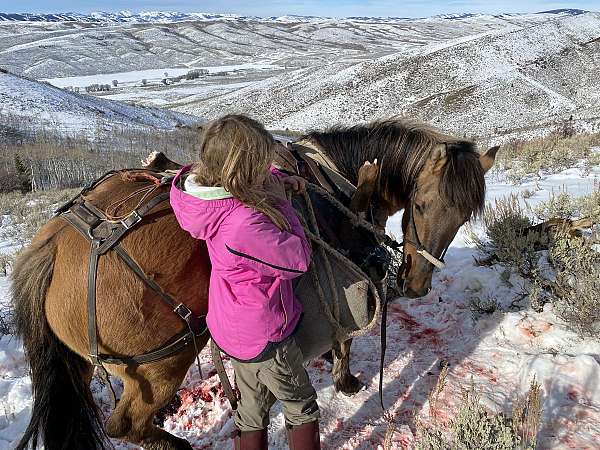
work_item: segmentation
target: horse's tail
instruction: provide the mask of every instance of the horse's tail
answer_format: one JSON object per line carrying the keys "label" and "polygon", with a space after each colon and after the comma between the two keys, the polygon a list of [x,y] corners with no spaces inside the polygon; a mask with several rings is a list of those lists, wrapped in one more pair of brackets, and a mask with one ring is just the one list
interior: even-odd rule
{"label": "horse's tail", "polygon": [[83,374],[89,373],[89,365],[86,361],[66,347],[51,330],[45,316],[45,297],[52,278],[57,246],[54,233],[50,238],[33,243],[18,256],[12,274],[12,294],[17,335],[22,339],[26,355],[30,364],[33,396],[33,406],[30,423],[15,450],[24,450],[30,446],[35,449],[39,439],[46,450],[66,449],[93,450],[106,448],[106,439],[102,430],[100,416],[89,387],[89,378]]}

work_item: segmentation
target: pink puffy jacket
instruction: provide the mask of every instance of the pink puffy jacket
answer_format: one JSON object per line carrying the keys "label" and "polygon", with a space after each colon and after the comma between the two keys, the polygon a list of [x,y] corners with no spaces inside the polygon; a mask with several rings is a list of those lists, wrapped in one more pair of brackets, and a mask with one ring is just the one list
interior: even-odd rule
{"label": "pink puffy jacket", "polygon": [[[293,293],[292,279],[307,271],[310,263],[311,249],[295,211],[288,201],[281,200],[280,209],[290,223],[291,232],[282,231],[265,215],[245,205],[221,188],[199,187],[201,191],[183,190],[177,187],[179,178],[189,170],[189,165],[180,170],[173,183],[170,194],[170,201],[180,226],[195,238],[206,241],[212,264],[209,292],[209,302],[207,324],[212,337],[220,348],[228,354],[240,360],[250,360],[258,356],[270,342],[279,342],[285,339],[294,331],[302,312],[302,306]],[[272,167],[271,171],[277,176],[286,176]]]}

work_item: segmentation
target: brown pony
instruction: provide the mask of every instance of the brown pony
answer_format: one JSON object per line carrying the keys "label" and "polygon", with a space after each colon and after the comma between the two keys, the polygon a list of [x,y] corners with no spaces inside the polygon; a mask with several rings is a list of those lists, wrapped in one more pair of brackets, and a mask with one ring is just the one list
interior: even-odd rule
{"label": "brown pony", "polygon": [[[86,285],[89,243],[60,218],[54,218],[42,227],[28,248],[19,256],[12,274],[17,333],[23,342],[30,365],[34,400],[31,421],[17,449],[24,449],[41,441],[47,450],[64,449],[94,450],[108,447],[106,435],[157,450],[190,450],[189,443],[153,425],[153,417],[175,394],[195,357],[193,346],[164,360],[142,365],[106,365],[107,371],[123,380],[124,391],[114,411],[103,427],[89,387],[94,368],[88,361]],[[420,242],[437,256],[448,246],[462,223],[481,210],[485,194],[484,172],[491,167],[496,148],[479,157],[472,143],[455,139],[423,126],[393,119],[354,127],[311,133],[300,140],[321,148],[344,174],[375,204],[374,215],[382,225],[388,216],[403,208],[411,212],[404,222],[406,236],[415,241],[409,222],[413,221]],[[184,328],[180,319],[122,263],[112,250],[100,259],[97,286],[97,330],[100,352],[124,357],[144,353],[160,346]],[[164,202],[124,237],[122,244],[146,273],[174,298],[183,302],[198,315],[206,313],[210,262],[205,244],[192,238],[180,229],[169,205]],[[409,295],[421,295],[430,287],[433,266],[405,244],[409,261],[403,269]],[[113,176],[86,195],[88,200],[102,209],[116,199],[124,198],[140,187],[140,182],[124,182]],[[348,393],[355,392],[361,384],[349,372],[349,341],[336,352],[333,372],[336,388]],[[368,186],[373,180],[367,176],[359,181],[359,170],[365,160],[378,160],[376,186]],[[199,349],[206,345],[208,335],[198,341]]]}

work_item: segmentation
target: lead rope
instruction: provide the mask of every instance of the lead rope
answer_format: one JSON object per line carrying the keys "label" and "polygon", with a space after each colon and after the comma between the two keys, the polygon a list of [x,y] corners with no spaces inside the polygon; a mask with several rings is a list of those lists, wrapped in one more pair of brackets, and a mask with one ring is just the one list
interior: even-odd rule
{"label": "lead rope", "polygon": [[[318,245],[319,251],[325,264],[325,268],[331,292],[333,297],[332,301],[333,311],[333,317],[338,324],[340,319],[339,300],[338,291],[336,287],[331,263],[322,245]],[[317,239],[322,240],[313,206],[309,195],[306,191],[302,193],[307,206],[310,222],[314,233]],[[336,340],[340,343],[339,340],[340,336],[336,336]]]}
{"label": "lead rope", "polygon": [[[361,335],[371,330],[375,324],[380,311],[381,300],[378,292],[374,284],[364,271],[348,258],[325,242],[319,235],[311,231],[302,215],[298,214],[307,237],[322,249],[322,257],[329,262],[327,254],[336,258],[358,277],[366,280],[375,301],[375,309],[372,321],[365,327],[355,331],[346,330],[335,317],[327,301],[317,273],[313,263],[309,270],[316,289],[320,303],[327,319],[334,330],[334,339],[341,340],[344,335],[346,340]],[[221,356],[221,352],[212,340],[211,345],[211,352],[216,371],[223,387],[224,392],[233,410],[237,408],[237,396],[226,373]],[[310,221],[318,232],[318,226],[312,205],[312,201],[305,191],[304,198],[307,204],[307,208]],[[330,279],[330,286],[339,312],[339,303],[332,270],[328,270],[327,274]],[[350,214],[356,217],[353,213],[346,209]],[[329,196],[329,192],[325,191],[325,195]]]}
{"label": "lead rope", "polygon": [[[398,248],[402,245],[398,243],[372,224],[356,215],[324,189],[311,183],[306,183],[308,188],[324,196],[329,200],[343,213],[348,217],[353,225],[363,228],[371,232],[381,239],[383,243],[393,248]],[[382,301],[377,293],[377,297],[376,307],[378,310],[381,304],[381,328],[380,332],[381,342],[381,347],[379,373],[379,386],[378,390],[381,408],[384,412],[384,418],[388,423],[392,424],[392,417],[386,411],[383,399],[383,381],[384,363],[387,344],[387,332],[386,334],[388,301],[386,295]],[[326,315],[332,323],[331,313],[326,309]],[[372,283],[369,277],[365,277],[369,282],[371,289]],[[351,335],[358,334],[358,333],[350,333],[350,337],[355,337]],[[320,296],[324,294],[320,291]],[[337,325],[341,328],[338,321]],[[322,303],[326,302],[323,299]],[[333,254],[339,254],[338,252]]]}

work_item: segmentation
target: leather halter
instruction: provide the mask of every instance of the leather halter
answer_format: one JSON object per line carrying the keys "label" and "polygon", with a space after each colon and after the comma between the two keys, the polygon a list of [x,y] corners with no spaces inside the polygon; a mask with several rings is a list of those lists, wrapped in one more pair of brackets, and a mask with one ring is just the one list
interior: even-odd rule
{"label": "leather halter", "polygon": [[405,237],[404,242],[412,245],[416,249],[416,253],[420,255],[433,265],[439,269],[443,269],[446,265],[444,259],[446,253],[450,245],[449,243],[444,249],[439,258],[435,257],[432,253],[428,251],[421,241],[416,226],[414,219],[414,196],[411,196],[410,219],[409,225],[411,227],[415,237],[414,241],[409,239]]}

